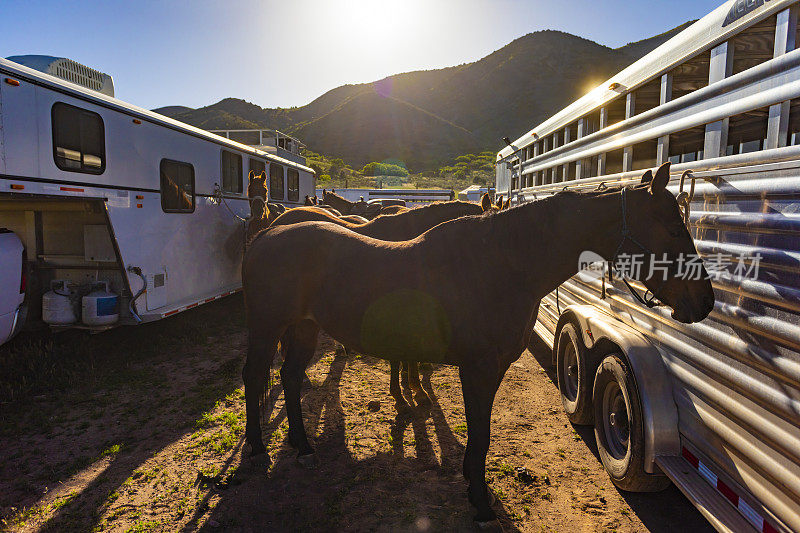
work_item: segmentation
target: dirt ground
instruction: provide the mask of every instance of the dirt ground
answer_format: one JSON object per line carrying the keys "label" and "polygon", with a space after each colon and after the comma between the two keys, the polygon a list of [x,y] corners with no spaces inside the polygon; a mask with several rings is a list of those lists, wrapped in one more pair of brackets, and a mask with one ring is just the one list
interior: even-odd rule
{"label": "dirt ground", "polygon": [[[296,465],[295,454],[286,441],[287,425],[277,370],[269,396],[275,401],[264,432],[273,462],[268,472],[242,457],[244,405],[240,373],[246,346],[239,297],[233,297],[155,324],[123,329],[77,340],[84,374],[96,373],[102,379],[74,379],[66,386],[56,378],[77,364],[66,352],[47,374],[55,385],[42,391],[29,387],[0,405],[0,528],[11,531],[360,531],[468,531],[474,529],[461,470],[467,430],[456,368],[424,368],[423,385],[434,402],[430,409],[416,408],[412,416],[398,416],[388,392],[388,362],[344,352],[323,334],[303,395],[305,425],[320,458],[320,468],[310,471]],[[598,461],[592,428],[572,427],[563,413],[552,375],[539,365],[547,359],[547,348],[538,342],[511,367],[495,400],[487,478],[498,501],[496,508],[506,531],[705,531],[711,528],[674,487],[658,494],[626,494],[614,489]],[[146,344],[153,338],[157,349],[105,360],[102,353]],[[523,482],[517,477],[515,468],[523,467],[532,475]],[[192,331],[176,340],[169,330]],[[24,350],[28,341],[18,341],[12,350]],[[381,402],[378,411],[368,409],[369,401]]]}

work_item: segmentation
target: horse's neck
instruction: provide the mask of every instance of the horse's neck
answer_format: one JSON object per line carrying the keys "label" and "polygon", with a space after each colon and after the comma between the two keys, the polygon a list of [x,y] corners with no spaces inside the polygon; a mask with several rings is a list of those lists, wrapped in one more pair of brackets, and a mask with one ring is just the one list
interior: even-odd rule
{"label": "horse's neck", "polygon": [[621,223],[621,211],[620,194],[610,194],[586,196],[567,194],[555,196],[546,200],[525,205],[493,216],[492,240],[498,244],[497,254],[506,259],[511,281],[514,285],[522,284],[522,289],[543,296],[578,272],[579,257],[583,251],[592,250],[610,261],[619,243]]}
{"label": "horse's neck", "polygon": [[[331,195],[328,199],[328,204],[340,211],[348,211],[348,213],[342,213],[347,215],[352,208],[355,203],[348,200],[342,197],[338,196]],[[331,199],[334,202],[330,202]]]}

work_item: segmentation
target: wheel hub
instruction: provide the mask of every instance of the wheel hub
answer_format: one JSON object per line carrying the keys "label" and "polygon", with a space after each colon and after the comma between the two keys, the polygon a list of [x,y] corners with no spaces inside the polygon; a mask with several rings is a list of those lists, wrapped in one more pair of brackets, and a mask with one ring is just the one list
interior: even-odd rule
{"label": "wheel hub", "polygon": [[579,388],[578,385],[579,378],[578,374],[579,372],[578,367],[577,352],[573,344],[570,342],[565,349],[563,357],[563,366],[564,376],[563,381],[564,389],[562,392],[567,399],[572,402],[577,401]]}
{"label": "wheel hub", "polygon": [[609,451],[616,459],[623,459],[627,453],[629,444],[629,415],[625,398],[621,389],[617,383],[612,383],[606,388],[603,400],[603,406],[605,425],[604,430]]}

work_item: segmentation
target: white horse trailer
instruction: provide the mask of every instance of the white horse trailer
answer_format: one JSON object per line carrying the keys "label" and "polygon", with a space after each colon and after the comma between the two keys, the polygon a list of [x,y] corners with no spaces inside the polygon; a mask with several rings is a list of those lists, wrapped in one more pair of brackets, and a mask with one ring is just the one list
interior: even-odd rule
{"label": "white horse trailer", "polygon": [[[624,477],[637,462],[653,478],[638,480],[652,490],[663,486],[667,475],[720,531],[800,531],[800,50],[796,48],[798,3],[790,0],[731,0],[623,71],[506,147],[497,155],[497,192],[524,203],[569,189],[584,190],[635,183],[645,170],[672,161],[671,190],[688,193],[690,209],[688,222],[698,250],[708,264],[723,256],[746,258],[750,276],[736,276],[724,267],[713,280],[717,303],[709,318],[691,326],[673,321],[665,308],[643,306],[618,279],[579,273],[542,301],[534,330],[552,347],[563,404],[573,423],[594,423],[602,463],[617,486],[632,488]],[[625,370],[627,383],[596,380],[608,356],[616,356]]]}
{"label": "white horse trailer", "polygon": [[[104,313],[120,315],[116,324],[132,324],[160,319],[236,292],[241,288],[240,269],[244,246],[245,222],[250,213],[246,180],[250,170],[269,174],[273,201],[300,206],[304,195],[315,193],[314,171],[303,165],[230,140],[131,105],[79,84],[80,76],[71,77],[75,83],[0,58],[0,227],[12,231],[24,244],[28,279],[25,303],[29,320],[42,320],[42,297],[56,279],[55,297],[70,298],[73,305],[99,284],[107,283],[117,298],[116,305],[104,305]],[[97,330],[113,327],[96,318],[86,326],[77,312],[77,320],[54,320],[62,326]]]}

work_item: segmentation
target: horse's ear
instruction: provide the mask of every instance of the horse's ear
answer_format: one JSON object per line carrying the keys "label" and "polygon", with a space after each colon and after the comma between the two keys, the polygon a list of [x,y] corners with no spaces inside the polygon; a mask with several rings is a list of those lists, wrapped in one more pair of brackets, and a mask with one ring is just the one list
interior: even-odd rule
{"label": "horse's ear", "polygon": [[483,211],[485,212],[490,210],[492,206],[491,198],[490,197],[488,193],[484,193],[481,200],[481,206]]}
{"label": "horse's ear", "polygon": [[496,205],[498,208],[502,209],[503,203],[503,197],[502,195],[497,198]]}
{"label": "horse's ear", "polygon": [[670,179],[670,169],[671,163],[667,162],[660,166],[650,184],[650,192],[653,194],[664,191]]}
{"label": "horse's ear", "polygon": [[260,176],[260,178],[266,181],[266,171],[261,171]]}
{"label": "horse's ear", "polygon": [[649,183],[651,182],[653,178],[653,174],[651,170],[647,170],[643,175],[640,183],[643,184]]}
{"label": "horse's ear", "polygon": [[506,210],[510,208],[510,198],[504,202],[502,209],[505,210]]}
{"label": "horse's ear", "polygon": [[248,178],[251,182],[255,177],[255,172],[252,170],[250,170],[248,176]]}

